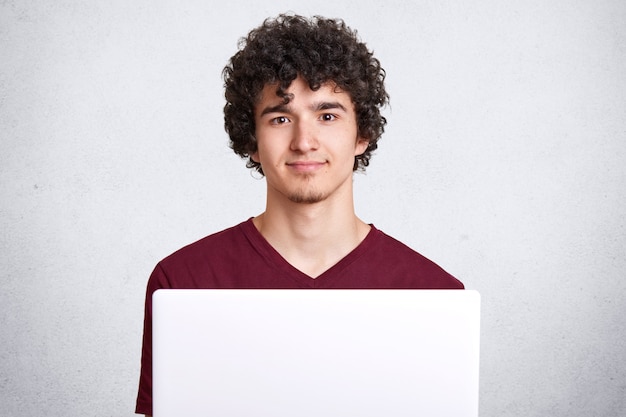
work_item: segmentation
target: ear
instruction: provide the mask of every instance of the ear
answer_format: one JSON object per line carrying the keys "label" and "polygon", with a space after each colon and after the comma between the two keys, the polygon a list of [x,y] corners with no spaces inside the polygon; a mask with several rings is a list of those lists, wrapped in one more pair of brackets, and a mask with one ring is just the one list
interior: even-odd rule
{"label": "ear", "polygon": [[357,156],[363,154],[366,150],[369,144],[369,140],[358,136],[357,141],[355,147],[355,151],[354,155]]}
{"label": "ear", "polygon": [[250,159],[255,162],[257,163],[261,163],[260,162],[258,155],[258,150],[251,154],[250,155]]}

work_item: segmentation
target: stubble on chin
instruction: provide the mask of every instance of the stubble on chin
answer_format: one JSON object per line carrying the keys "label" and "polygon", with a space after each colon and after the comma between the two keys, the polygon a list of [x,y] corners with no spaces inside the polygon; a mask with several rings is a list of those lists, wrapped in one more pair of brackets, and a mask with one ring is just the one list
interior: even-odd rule
{"label": "stubble on chin", "polygon": [[299,204],[313,204],[318,203],[324,200],[325,196],[321,193],[304,193],[296,192],[288,195],[288,199],[293,202]]}
{"label": "stubble on chin", "polygon": [[287,198],[292,202],[299,204],[314,204],[323,201],[327,196],[322,192],[313,188],[309,180],[312,178],[307,178],[306,184],[300,188],[291,192],[287,194]]}

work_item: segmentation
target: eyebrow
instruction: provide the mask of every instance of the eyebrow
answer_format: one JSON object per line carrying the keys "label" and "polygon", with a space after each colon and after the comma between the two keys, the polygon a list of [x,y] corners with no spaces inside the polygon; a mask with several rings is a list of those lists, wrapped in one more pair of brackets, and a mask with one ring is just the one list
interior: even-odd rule
{"label": "eyebrow", "polygon": [[[324,101],[324,102],[313,103],[310,107],[313,111],[318,111],[335,109],[339,109],[347,113],[346,107],[340,103],[335,101],[329,102]],[[282,103],[275,106],[271,106],[265,107],[262,111],[260,115],[262,116],[271,113],[289,113],[291,110],[291,105]]]}

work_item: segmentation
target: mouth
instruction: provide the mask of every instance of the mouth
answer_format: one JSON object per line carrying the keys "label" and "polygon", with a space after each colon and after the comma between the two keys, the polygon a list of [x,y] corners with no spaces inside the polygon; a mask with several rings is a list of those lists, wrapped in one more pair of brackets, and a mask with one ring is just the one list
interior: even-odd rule
{"label": "mouth", "polygon": [[326,165],[326,161],[293,161],[286,164],[289,168],[297,172],[312,172],[316,171],[320,169]]}

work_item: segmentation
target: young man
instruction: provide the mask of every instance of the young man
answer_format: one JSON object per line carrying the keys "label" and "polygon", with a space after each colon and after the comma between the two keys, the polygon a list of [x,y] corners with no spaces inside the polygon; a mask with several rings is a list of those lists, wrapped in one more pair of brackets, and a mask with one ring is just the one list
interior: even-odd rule
{"label": "young man", "polygon": [[172,254],[157,265],[148,282],[145,315],[141,376],[136,413],[152,414],[151,371],[152,327],[151,318],[151,294],[159,288],[263,288],[337,289],[364,288],[463,289],[463,284],[430,261],[356,216],[353,204],[353,171],[366,168],[386,123],[379,110],[389,99],[384,87],[385,72],[366,47],[342,21],[319,18],[308,19],[298,16],[282,15],[275,19],[268,20],[250,33],[224,70],[226,92],[225,125],[234,151],[248,161],[247,165],[265,176],[267,188],[266,208],[263,213],[234,227],[207,237]]}

